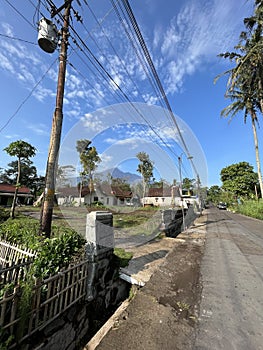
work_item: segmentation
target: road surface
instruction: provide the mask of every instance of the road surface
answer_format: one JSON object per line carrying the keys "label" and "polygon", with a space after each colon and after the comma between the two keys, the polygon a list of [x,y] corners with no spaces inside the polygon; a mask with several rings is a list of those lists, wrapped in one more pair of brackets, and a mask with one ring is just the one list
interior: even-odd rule
{"label": "road surface", "polygon": [[201,266],[201,272],[203,288],[201,298],[199,323],[196,336],[194,349],[201,350],[209,349],[240,350],[258,350],[263,349],[263,222],[214,208],[210,208],[208,212],[207,231],[205,250]]}

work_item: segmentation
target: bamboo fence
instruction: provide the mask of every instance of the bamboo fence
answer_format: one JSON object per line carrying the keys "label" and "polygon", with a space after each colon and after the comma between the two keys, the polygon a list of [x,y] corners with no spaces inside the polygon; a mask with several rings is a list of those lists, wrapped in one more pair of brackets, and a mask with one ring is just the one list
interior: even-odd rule
{"label": "bamboo fence", "polygon": [[35,279],[30,293],[29,304],[27,304],[28,311],[25,316],[25,310],[21,309],[21,299],[23,295],[23,290],[19,285],[5,291],[0,302],[0,329],[5,333],[6,337],[10,336],[14,336],[16,342],[20,342],[26,339],[36,331],[42,329],[48,324],[54,320],[70,307],[85,297],[88,273],[88,261],[83,261],[64,270],[53,276],[43,280]]}

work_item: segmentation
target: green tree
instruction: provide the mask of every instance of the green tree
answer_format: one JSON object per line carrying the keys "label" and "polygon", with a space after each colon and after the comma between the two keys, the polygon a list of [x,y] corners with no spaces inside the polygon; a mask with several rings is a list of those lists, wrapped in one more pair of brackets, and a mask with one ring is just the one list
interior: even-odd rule
{"label": "green tree", "polygon": [[153,176],[153,163],[150,159],[148,154],[145,152],[139,152],[136,156],[140,162],[138,165],[137,171],[140,173],[141,173],[143,181],[143,198],[145,197],[146,189],[150,181],[150,180]]}
{"label": "green tree", "polygon": [[258,183],[257,174],[253,171],[253,166],[246,162],[241,162],[226,167],[222,169],[220,175],[222,183],[222,189],[233,194],[236,198],[245,197],[249,197],[255,193],[255,187]]}
{"label": "green tree", "polygon": [[193,190],[195,182],[195,179],[184,178],[183,180],[182,187],[184,189],[189,190]]}
{"label": "green tree", "polygon": [[35,156],[36,150],[37,149],[25,141],[19,140],[9,144],[9,146],[3,149],[11,156],[13,156],[17,157],[17,172],[15,190],[13,201],[10,213],[10,217],[14,219],[15,206],[17,198],[18,190],[20,186],[21,168],[21,162],[26,162],[30,159],[28,158]]}
{"label": "green tree", "polygon": [[80,189],[80,195],[81,197],[81,193],[83,184],[88,184],[90,192],[90,205],[91,203],[91,195],[94,189],[93,178],[94,172],[101,160],[96,149],[96,147],[92,146],[90,146],[91,142],[91,141],[86,139],[82,139],[77,141],[77,143],[76,148],[79,154],[80,160],[81,166],[82,164],[82,169],[80,173],[81,178]]}
{"label": "green tree", "polygon": [[111,186],[115,186],[118,187],[123,191],[131,191],[131,187],[129,183],[127,183],[127,180],[122,178],[112,178],[111,181]]}
{"label": "green tree", "polygon": [[[20,183],[30,188],[31,189],[34,182],[37,177],[37,171],[36,167],[32,165],[33,163],[31,160],[27,159],[25,160],[21,160],[20,165],[20,174],[21,172],[20,179]],[[8,168],[5,171],[5,175],[8,183],[13,184],[15,183],[17,174],[18,172],[18,161],[13,161],[8,164]]]}
{"label": "green tree", "polygon": [[230,121],[239,111],[244,111],[244,120],[246,124],[248,114],[251,119],[256,159],[258,179],[262,198],[263,192],[263,186],[259,153],[257,130],[258,119],[257,112],[263,112],[263,58],[262,54],[263,40],[263,28],[262,24],[263,8],[263,1],[256,0],[254,14],[252,17],[244,19],[244,23],[247,29],[240,34],[240,39],[238,44],[235,48],[236,52],[228,52],[218,55],[235,61],[236,65],[233,69],[229,70],[223,74],[229,75],[228,85],[226,93],[226,97],[234,101],[228,106],[222,110],[221,115],[225,117],[230,117]]}
{"label": "green tree", "polygon": [[210,201],[214,203],[218,203],[221,199],[222,190],[220,186],[216,185],[214,185],[210,187],[208,191],[207,198]]}

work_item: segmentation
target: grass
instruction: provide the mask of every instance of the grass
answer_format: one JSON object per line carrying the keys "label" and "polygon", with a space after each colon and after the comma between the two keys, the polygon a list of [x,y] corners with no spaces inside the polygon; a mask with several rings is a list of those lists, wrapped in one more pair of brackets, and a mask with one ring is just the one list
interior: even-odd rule
{"label": "grass", "polygon": [[[104,209],[109,211],[113,213],[113,227],[118,228],[128,228],[141,225],[147,222],[158,210],[158,208],[151,208],[153,207],[145,208],[139,207],[141,208],[133,209],[127,207],[118,207],[114,208]],[[79,219],[83,218],[86,219],[86,215],[89,211],[96,210],[100,210],[96,207],[92,208],[80,207],[54,207],[53,214],[56,217],[52,220],[59,226],[70,226],[66,218]],[[16,209],[16,215],[18,216],[31,213],[37,214],[40,212],[40,208],[35,207],[31,206],[24,206]]]}
{"label": "grass", "polygon": [[129,263],[129,262],[133,256],[133,253],[125,251],[124,249],[120,248],[115,248],[114,251],[114,255],[118,258],[118,262],[120,267],[126,267]]}
{"label": "grass", "polygon": [[238,205],[234,207],[235,212],[251,217],[263,220],[263,199],[258,200],[260,201],[254,200],[249,200],[245,201],[241,204]]}

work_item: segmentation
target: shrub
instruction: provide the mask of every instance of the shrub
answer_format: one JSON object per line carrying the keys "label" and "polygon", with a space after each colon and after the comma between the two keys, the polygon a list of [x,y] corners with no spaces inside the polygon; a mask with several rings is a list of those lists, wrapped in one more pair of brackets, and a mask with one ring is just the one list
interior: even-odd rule
{"label": "shrub", "polygon": [[0,223],[4,222],[5,221],[9,218],[10,214],[10,212],[5,209],[0,207]]}
{"label": "shrub", "polygon": [[32,266],[32,272],[37,277],[45,277],[53,274],[59,271],[62,267],[66,267],[73,259],[79,251],[82,246],[84,245],[85,241],[77,232],[70,228],[65,227],[61,228],[59,234],[52,238],[43,239],[43,237],[38,234],[39,224],[37,220],[26,218],[18,218],[20,219],[8,220],[0,225],[0,237],[3,238],[12,244],[18,244],[26,248],[33,249],[37,254]]}

